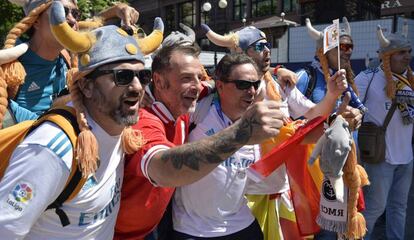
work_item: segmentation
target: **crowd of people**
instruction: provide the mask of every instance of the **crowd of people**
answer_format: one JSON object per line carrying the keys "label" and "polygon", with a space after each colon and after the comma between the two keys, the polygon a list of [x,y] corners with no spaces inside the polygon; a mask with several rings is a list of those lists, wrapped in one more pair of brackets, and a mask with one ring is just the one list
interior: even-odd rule
{"label": "crowd of people", "polygon": [[[344,18],[339,37],[339,46],[323,54],[323,34],[313,28],[308,19],[307,26],[310,37],[316,41],[316,53],[312,63],[295,73],[281,66],[271,67],[270,44],[262,31],[251,25],[224,36],[216,33],[203,23],[200,32],[216,45],[228,48],[229,52],[220,60],[210,77],[199,60],[201,50],[195,41],[195,33],[190,27],[180,24],[184,32],[174,31],[164,38],[164,26],[161,18],[155,18],[152,34],[142,37],[135,27],[140,13],[126,4],[117,4],[100,13],[99,21],[81,22],[76,0],[37,0],[11,1],[22,5],[26,16],[10,30],[0,56],[0,134],[20,126],[29,126],[27,133],[8,156],[0,161],[0,235],[2,239],[173,239],[177,240],[206,239],[339,239],[349,235],[335,226],[312,228],[305,236],[292,194],[291,184],[298,184],[290,178],[285,163],[273,170],[269,176],[256,180],[251,166],[262,161],[262,157],[294,135],[296,130],[312,120],[325,119],[325,129],[338,117],[347,121],[346,125],[357,143],[358,129],[368,121],[385,127],[385,154],[380,162],[371,162],[361,156],[358,160],[366,170],[370,184],[359,191],[358,201],[366,203],[358,207],[365,219],[357,238],[378,239],[374,230],[384,218],[386,239],[404,239],[407,207],[414,207],[408,200],[413,171],[414,76],[410,67],[412,47],[406,32],[384,35],[379,26],[377,31],[381,64],[355,75],[350,62],[354,46],[348,21]],[[301,143],[314,144],[324,133],[324,127],[316,127]],[[42,120],[55,115],[64,115],[63,121]],[[112,25],[108,19],[121,18],[122,26]],[[151,68],[145,67],[147,56],[152,56]],[[304,221],[321,223],[317,218]]]}

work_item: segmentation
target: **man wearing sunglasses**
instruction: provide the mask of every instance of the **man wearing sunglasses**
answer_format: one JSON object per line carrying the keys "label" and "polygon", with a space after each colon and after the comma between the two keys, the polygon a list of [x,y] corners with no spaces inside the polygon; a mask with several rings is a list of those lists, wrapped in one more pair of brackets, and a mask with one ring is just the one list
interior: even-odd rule
{"label": "man wearing sunglasses", "polygon": [[[318,104],[311,108],[308,100],[295,88],[297,77],[290,77],[290,74],[296,75],[285,69],[281,69],[277,68],[270,74],[270,45],[267,41],[264,33],[258,29],[252,26],[246,27],[235,33],[225,36],[221,36],[213,31],[206,25],[202,25],[202,29],[206,32],[206,36],[214,43],[221,46],[227,47],[234,51],[243,52],[249,56],[255,61],[259,68],[259,76],[266,82],[262,86],[270,89],[272,98],[282,102],[288,110],[298,113],[302,115],[291,114],[286,113],[283,117],[288,120],[290,116],[299,117],[306,113],[304,116],[309,119],[322,115],[328,115],[335,107],[336,97],[332,98],[334,92],[333,87],[327,87],[332,83],[331,79],[337,79],[343,72],[339,71],[328,78],[325,84],[325,91],[323,96]],[[361,118],[359,111],[351,113],[347,109],[344,114],[346,114],[350,121],[354,121],[355,116],[360,116],[356,119]],[[286,184],[282,184],[280,189],[278,189],[278,193],[287,195],[287,181]],[[287,177],[284,169],[279,174],[283,180]],[[234,38],[239,39],[235,47]],[[264,88],[260,93],[265,93]],[[269,86],[275,86],[273,89]],[[292,100],[296,98],[298,101]],[[313,109],[308,111],[305,109]],[[274,76],[275,72],[277,76]],[[272,208],[270,211],[274,211]]]}
{"label": "man wearing sunglasses", "polygon": [[[206,176],[196,182],[177,188],[173,199],[173,221],[174,231],[172,239],[176,240],[189,239],[235,239],[239,240],[250,239],[263,239],[263,234],[258,223],[253,216],[247,206],[244,196],[244,190],[247,182],[246,169],[249,165],[255,162],[260,155],[258,145],[244,145]],[[258,67],[252,59],[243,54],[231,54],[223,57],[218,64],[215,71],[217,93],[214,96],[212,104],[208,106],[207,114],[203,119],[191,132],[188,141],[193,142],[207,137],[222,130],[235,123],[254,102],[261,82],[258,75]]]}
{"label": "man wearing sunglasses", "polygon": [[[260,146],[256,145],[245,145],[227,159],[206,176],[194,183],[177,188],[173,201],[174,240],[195,239],[233,239],[237,240],[250,239],[263,239],[263,234],[259,225],[247,205],[244,194],[250,190],[247,172],[249,166],[260,159]],[[253,59],[244,54],[237,53],[224,56],[219,63],[216,69],[215,74],[217,93],[210,106],[208,113],[189,135],[190,142],[205,138],[214,133],[219,132],[238,121],[248,108],[256,102],[258,97],[260,84],[263,84],[259,77],[260,70]],[[297,89],[293,89],[288,96],[282,95],[286,100],[279,109],[286,117],[292,116],[297,117],[304,115],[310,119],[320,115],[327,115],[333,107],[336,98],[346,87],[345,78],[342,71],[336,75],[335,79],[330,79],[329,88],[329,95],[326,100],[317,106],[303,96]],[[254,188],[254,194],[272,194],[281,193],[288,190],[284,169],[279,168],[260,187]]]}
{"label": "man wearing sunglasses", "polygon": [[[272,101],[253,104],[233,125],[216,134],[196,142],[186,144],[190,123],[190,117],[189,113],[194,112],[196,103],[201,91],[201,64],[198,57],[200,52],[199,46],[187,45],[174,45],[161,48],[155,56],[152,63],[153,79],[147,91],[155,101],[151,106],[140,110],[138,124],[133,127],[142,131],[146,143],[138,152],[128,158],[125,170],[125,175],[121,198],[121,207],[117,221],[115,239],[141,239],[153,229],[159,222],[174,192],[174,187],[185,185],[197,181],[214,169],[228,157],[244,145],[258,143],[267,137],[277,135],[282,124],[280,113],[278,109],[279,105]],[[245,84],[241,84],[241,88],[246,88]]]}
{"label": "man wearing sunglasses", "polygon": [[[144,93],[144,87],[150,82],[150,72],[144,69],[144,56],[157,48],[162,41],[156,35],[150,36],[143,41],[139,41],[119,27],[110,25],[102,27],[87,33],[80,33],[73,30],[67,22],[62,2],[56,1],[51,4],[50,28],[56,38],[63,46],[71,48],[72,52],[78,53],[79,67],[69,72],[69,81],[71,100],[64,109],[54,109],[61,112],[53,116],[63,115],[67,121],[61,120],[57,124],[47,121],[43,122],[29,134],[25,138],[15,149],[0,184],[0,235],[2,239],[64,239],[83,240],[96,239],[109,240],[113,239],[115,222],[120,205],[120,198],[124,167],[124,155],[133,153],[141,147],[144,141],[139,131],[134,131],[131,126],[137,123],[139,105]],[[77,190],[68,190],[67,185],[75,185]],[[64,198],[62,192],[69,195]],[[63,197],[66,201],[57,201]]]}
{"label": "man wearing sunglasses", "polygon": [[[323,39],[323,34],[312,27],[312,26],[308,18],[306,21],[309,35],[316,41],[316,55],[311,64],[302,69],[297,72],[298,77],[297,88],[309,99],[315,103],[320,103],[327,93],[327,82],[331,75],[338,70],[338,48],[331,49],[325,54],[323,54],[323,47],[322,43]],[[350,92],[351,100],[342,115],[347,121],[351,130],[356,130],[360,126],[362,119],[362,115],[360,111],[366,110],[357,96],[358,90],[354,81],[354,74],[351,67],[350,60],[354,46],[353,45],[350,26],[345,16],[343,20],[344,27],[340,29],[339,47],[340,53],[340,68],[346,70],[346,79],[348,83],[348,91]],[[337,239],[337,233],[325,230],[322,230],[314,236],[317,239],[321,239],[332,240]]]}
{"label": "man wearing sunglasses", "polygon": [[[363,71],[356,76],[356,83],[369,109],[364,118],[364,122],[371,122],[378,126],[383,125],[387,114],[396,106],[385,132],[385,155],[381,162],[373,162],[361,155],[361,159],[372,184],[364,188],[366,207],[363,213],[366,220],[367,234],[363,239],[379,239],[383,237],[387,239],[412,239],[405,235],[406,230],[412,231],[412,222],[406,221],[407,206],[413,202],[407,202],[413,173],[413,134],[414,112],[413,102],[414,76],[410,63],[412,58],[412,44],[408,38],[408,26],[402,28],[403,32],[384,35],[381,26],[377,26],[377,35],[379,42],[378,55],[382,62],[380,66]],[[386,220],[380,219],[383,214]]]}
{"label": "man wearing sunglasses", "polygon": [[[308,98],[314,103],[318,103],[323,99],[327,92],[326,83],[327,79],[336,71],[338,70],[338,48],[331,49],[325,54],[323,54],[322,33],[313,28],[308,18],[307,23],[308,31],[310,35],[316,42],[316,56],[310,65],[297,72],[298,77],[297,88]],[[340,29],[339,47],[340,53],[340,65],[341,69],[345,69],[348,83],[348,90],[352,96],[349,105],[349,109],[361,117],[361,114],[357,114],[355,107],[362,111],[366,110],[357,96],[359,93],[354,81],[354,74],[352,70],[350,60],[354,46],[352,39],[350,26],[345,16],[343,20],[345,27]],[[344,116],[350,124],[350,129],[356,129],[360,125],[361,119],[350,120],[353,116]]]}
{"label": "man wearing sunglasses", "polygon": [[[5,71],[9,72],[7,81],[14,90],[9,92],[9,109],[6,121],[11,124],[31,119],[36,119],[40,114],[49,109],[53,101],[66,87],[66,73],[73,63],[76,65],[76,59],[71,60],[68,53],[54,37],[49,28],[49,7],[52,1],[50,0],[27,0],[21,1],[11,0],[9,1],[22,6],[26,15],[30,20],[24,19],[12,29],[7,37],[5,46],[6,48],[23,43],[29,46],[28,50],[21,56],[16,61],[12,66],[5,66]],[[138,19],[138,12],[125,4],[118,4],[101,13],[101,16],[104,20],[116,17],[123,19],[125,24],[130,25],[135,23]],[[65,16],[69,25],[74,29],[78,28],[77,21],[80,21],[81,13],[77,5],[77,0],[60,0],[64,6]],[[21,37],[26,32],[29,38]],[[13,67],[17,64],[21,65],[19,68]],[[0,119],[0,126],[2,121],[4,119]]]}

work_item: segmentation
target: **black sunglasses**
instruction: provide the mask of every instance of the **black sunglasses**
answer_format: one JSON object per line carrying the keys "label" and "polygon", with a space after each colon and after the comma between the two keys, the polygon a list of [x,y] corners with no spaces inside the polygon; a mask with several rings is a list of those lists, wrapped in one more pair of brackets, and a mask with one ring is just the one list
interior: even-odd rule
{"label": "black sunglasses", "polygon": [[69,14],[70,13],[76,21],[79,21],[81,18],[81,11],[79,9],[64,7],[65,15],[66,19]]}
{"label": "black sunglasses", "polygon": [[103,75],[112,73],[114,77],[114,83],[118,86],[128,86],[133,80],[135,76],[137,76],[141,84],[142,85],[146,85],[150,83],[152,78],[152,75],[151,70],[147,69],[136,71],[129,69],[120,69],[106,70],[96,69],[90,73],[86,76],[86,78],[91,79],[95,79]]}
{"label": "black sunglasses", "polygon": [[345,51],[345,52],[350,50],[350,49],[352,50],[354,46],[353,44],[349,44],[341,43],[339,44],[340,50]]}
{"label": "black sunglasses", "polygon": [[231,83],[235,84],[236,88],[240,90],[243,90],[250,89],[252,85],[256,91],[257,90],[261,82],[261,80],[257,80],[252,82],[253,81],[243,80],[220,80],[223,82],[227,83]]}

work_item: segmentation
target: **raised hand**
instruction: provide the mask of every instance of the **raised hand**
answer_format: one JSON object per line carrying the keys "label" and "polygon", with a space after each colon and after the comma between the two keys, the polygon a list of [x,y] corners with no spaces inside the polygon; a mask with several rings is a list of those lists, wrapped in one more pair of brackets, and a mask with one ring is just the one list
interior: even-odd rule
{"label": "raised hand", "polygon": [[236,124],[238,124],[238,129],[236,133],[237,137],[236,139],[241,143],[250,144],[255,144],[259,143],[268,138],[273,137],[279,134],[280,129],[283,125],[283,118],[284,116],[280,108],[281,103],[274,101],[264,101],[262,102],[258,102],[249,107]]}
{"label": "raised hand", "polygon": [[338,115],[342,115],[349,124],[349,127],[351,131],[357,130],[361,125],[362,121],[362,116],[363,116],[360,110],[356,108],[354,108],[348,105],[350,100],[351,100],[351,96],[349,92],[347,92],[344,96],[343,100],[341,104],[338,108],[337,113]]}
{"label": "raised hand", "polygon": [[348,85],[346,79],[346,73],[344,69],[340,69],[342,70],[337,71],[334,75],[329,78],[327,82],[327,94],[329,94],[336,98],[339,96],[346,90]]}

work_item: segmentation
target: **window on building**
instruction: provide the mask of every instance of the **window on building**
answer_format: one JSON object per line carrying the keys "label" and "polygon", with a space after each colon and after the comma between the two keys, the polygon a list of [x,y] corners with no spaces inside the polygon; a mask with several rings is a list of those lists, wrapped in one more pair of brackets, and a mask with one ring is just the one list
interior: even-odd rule
{"label": "window on building", "polygon": [[240,20],[246,17],[246,1],[248,0],[235,0],[233,6],[233,20]]}
{"label": "window on building", "polygon": [[279,48],[279,38],[278,38],[273,35],[271,35],[266,38],[271,40],[269,41],[271,44],[272,48]]}
{"label": "window on building", "polygon": [[194,27],[196,22],[196,12],[195,5],[196,7],[195,1],[191,1],[187,2],[179,4],[179,22],[181,22],[189,26]]}
{"label": "window on building", "polygon": [[204,1],[200,3],[200,13],[201,23],[204,24],[202,23],[209,25],[211,24],[211,15],[214,10],[215,9],[209,9],[211,10],[207,12],[203,10],[203,7],[204,3],[209,2],[211,1],[206,0],[208,1]]}
{"label": "window on building", "polygon": [[175,9],[174,5],[170,5],[165,8],[166,18],[165,25],[166,23],[166,32],[169,32],[175,29],[176,29],[175,18]]}
{"label": "window on building", "polygon": [[252,0],[252,17],[258,17],[271,15],[276,13],[277,5],[277,0]]}
{"label": "window on building", "polygon": [[283,11],[286,12],[293,12],[297,10],[298,2],[298,0],[283,0]]}
{"label": "window on building", "polygon": [[208,12],[201,12],[201,23],[203,23],[209,25],[211,24],[211,20],[210,13]]}

